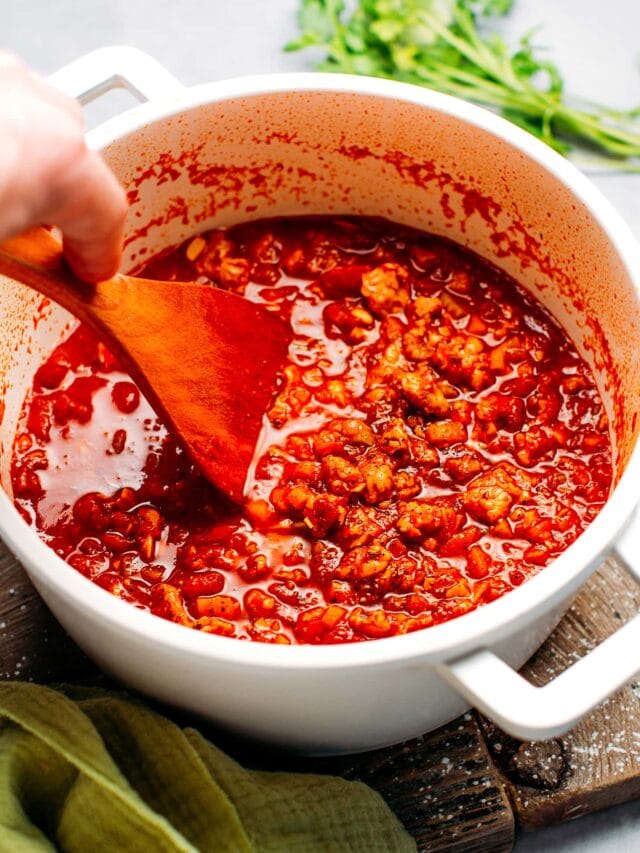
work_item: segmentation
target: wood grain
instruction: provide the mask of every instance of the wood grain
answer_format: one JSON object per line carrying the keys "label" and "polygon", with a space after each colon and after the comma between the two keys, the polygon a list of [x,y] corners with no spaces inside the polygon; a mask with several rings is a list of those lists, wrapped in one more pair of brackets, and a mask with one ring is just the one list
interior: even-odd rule
{"label": "wood grain", "polygon": [[389,804],[415,839],[419,851],[449,851],[453,853],[506,853],[513,848],[515,823],[505,784],[492,762],[475,715],[466,714],[452,723],[424,736],[399,745],[363,755],[324,760],[317,769],[363,781],[379,792]]}
{"label": "wood grain", "polygon": [[20,565],[2,542],[0,542],[0,679],[22,679],[45,683],[66,680],[74,680],[96,672],[96,668],[65,633],[43,603]]}
{"label": "wood grain", "polygon": [[[499,732],[492,724],[484,721],[488,744],[496,761],[503,770],[519,825],[526,829],[534,829],[589,813],[640,796],[640,684],[634,681],[589,715],[568,734],[559,738],[533,744],[516,741]],[[640,587],[627,573],[621,563],[610,558],[591,578],[578,595],[556,630],[523,669],[522,674],[535,684],[542,686],[593,648],[640,610]],[[640,649],[629,649],[629,654],[640,657]]]}

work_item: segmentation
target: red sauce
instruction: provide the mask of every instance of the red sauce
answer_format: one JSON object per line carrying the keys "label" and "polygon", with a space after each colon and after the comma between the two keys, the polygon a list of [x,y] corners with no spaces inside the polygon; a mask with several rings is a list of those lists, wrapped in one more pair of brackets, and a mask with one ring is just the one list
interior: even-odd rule
{"label": "red sauce", "polygon": [[495,268],[453,244],[391,223],[365,218],[300,218],[262,221],[208,233],[151,261],[140,273],[149,278],[209,281],[266,304],[291,322],[294,338],[278,392],[267,416],[242,512],[226,503],[200,475],[107,349],[85,328],[79,325],[39,369],[24,406],[14,447],[12,478],[16,505],[50,546],[82,574],[135,606],[201,631],[274,643],[342,643],[401,634],[444,622],[500,597],[548,564],[583,531],[607,499],[612,478],[608,423],[592,376],[563,330],[523,289]]}

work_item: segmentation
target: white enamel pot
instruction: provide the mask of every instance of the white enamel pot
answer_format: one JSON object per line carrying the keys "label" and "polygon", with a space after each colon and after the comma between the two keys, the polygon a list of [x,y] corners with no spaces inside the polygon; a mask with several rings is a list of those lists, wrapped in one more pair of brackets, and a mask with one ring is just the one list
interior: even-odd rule
{"label": "white enamel pot", "polygon": [[85,652],[117,679],[150,695],[201,714],[241,733],[309,752],[358,751],[395,742],[433,729],[475,705],[516,737],[543,738],[565,730],[640,670],[640,615],[544,688],[534,688],[515,673],[553,628],[576,591],[607,553],[616,552],[640,582],[640,525],[632,517],[640,496],[640,456],[637,446],[640,400],[640,250],[624,222],[597,190],[571,165],[532,137],[486,111],[440,94],[393,82],[336,75],[281,75],[240,79],[186,89],[149,57],[129,48],[107,48],[82,58],[53,77],[59,86],[85,102],[116,86],[124,86],[145,102],[95,129],[87,137],[131,192],[126,267],[207,228],[255,218],[291,214],[336,213],[379,215],[452,238],[496,263],[531,290],[564,325],[595,373],[610,416],[615,447],[616,486],[600,515],[567,551],[531,580],[499,600],[448,623],[404,636],[342,646],[298,647],[269,646],[198,633],[130,607],[84,578],[51,552],[13,508],[8,471],[17,415],[35,370],[68,327],[69,315],[54,305],[34,324],[40,297],[8,279],[0,282],[0,378],[5,391],[0,437],[0,534],[19,558],[48,606]]}

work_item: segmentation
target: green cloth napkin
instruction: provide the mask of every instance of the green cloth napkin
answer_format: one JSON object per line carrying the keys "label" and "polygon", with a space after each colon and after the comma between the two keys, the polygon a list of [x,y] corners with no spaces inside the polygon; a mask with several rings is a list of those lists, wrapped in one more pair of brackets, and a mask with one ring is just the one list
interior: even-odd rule
{"label": "green cloth napkin", "polygon": [[247,771],[189,727],[184,730],[131,698],[97,689],[65,687],[65,693],[24,682],[0,683],[0,851],[8,853],[41,853],[58,850],[75,852],[170,853],[177,851],[214,851],[222,853],[283,853],[359,851],[363,853],[416,851],[415,845],[380,797],[365,785],[329,776]]}

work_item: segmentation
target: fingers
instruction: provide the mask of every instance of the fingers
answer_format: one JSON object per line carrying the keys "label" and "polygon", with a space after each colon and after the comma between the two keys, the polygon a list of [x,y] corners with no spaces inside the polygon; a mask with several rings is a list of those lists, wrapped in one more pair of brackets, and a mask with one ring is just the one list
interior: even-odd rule
{"label": "fingers", "polygon": [[67,172],[59,184],[55,197],[51,200],[50,208],[43,211],[43,220],[56,223],[63,233],[64,252],[70,265],[76,274],[84,280],[94,282],[110,278],[117,272],[122,252],[124,225],[127,209],[125,194],[112,173],[98,154],[84,149],[82,156]]}
{"label": "fingers", "polygon": [[98,281],[112,276],[118,268],[122,246],[123,227],[127,206],[124,191],[99,155],[86,149],[79,104],[56,90],[34,74],[14,55],[0,51],[0,239],[42,222],[59,226],[63,233],[65,253],[71,266],[80,277],[88,281]]}

